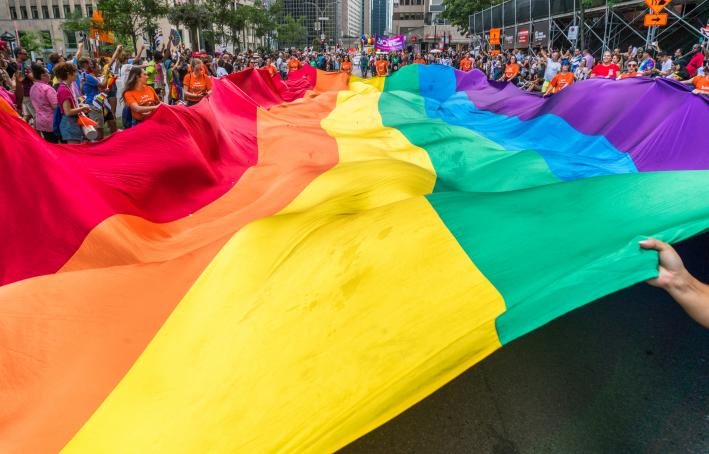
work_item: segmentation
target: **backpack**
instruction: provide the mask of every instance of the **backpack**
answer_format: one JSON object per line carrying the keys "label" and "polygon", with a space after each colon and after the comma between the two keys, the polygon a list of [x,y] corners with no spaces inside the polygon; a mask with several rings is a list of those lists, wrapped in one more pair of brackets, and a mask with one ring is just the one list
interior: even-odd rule
{"label": "backpack", "polygon": [[52,123],[53,134],[57,137],[61,138],[61,134],[60,127],[62,116],[63,116],[59,108],[59,106],[58,106],[54,109],[53,118],[53,125]]}

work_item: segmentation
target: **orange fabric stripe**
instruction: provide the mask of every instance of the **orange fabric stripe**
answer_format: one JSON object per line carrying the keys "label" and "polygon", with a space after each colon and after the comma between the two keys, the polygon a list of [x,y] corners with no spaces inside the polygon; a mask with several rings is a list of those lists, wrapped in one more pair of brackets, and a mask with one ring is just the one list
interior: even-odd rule
{"label": "orange fabric stripe", "polygon": [[320,126],[320,122],[335,106],[337,93],[327,93],[304,102],[299,101],[258,113],[259,163],[245,173],[230,192],[187,218],[164,224],[154,224],[133,216],[119,215],[107,219],[92,230],[74,256],[57,274],[37,277],[0,287],[0,333],[4,349],[0,353],[0,372],[3,382],[0,392],[0,452],[53,452],[61,449],[90,416],[125,374],[202,271],[231,236],[246,223],[277,212],[288,204],[317,176],[335,165],[338,159],[336,142]]}
{"label": "orange fabric stripe", "polygon": [[346,90],[348,89],[348,74],[344,72],[329,72],[317,70],[317,76],[314,90],[318,92],[322,92]]}

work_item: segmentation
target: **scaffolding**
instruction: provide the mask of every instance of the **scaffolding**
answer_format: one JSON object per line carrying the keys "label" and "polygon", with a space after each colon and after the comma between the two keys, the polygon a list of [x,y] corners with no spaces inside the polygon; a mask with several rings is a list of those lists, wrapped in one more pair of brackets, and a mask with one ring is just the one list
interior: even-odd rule
{"label": "scaffolding", "polygon": [[[564,48],[577,47],[583,33],[585,47],[595,54],[610,49],[623,48],[630,45],[649,45],[656,42],[664,49],[686,46],[694,42],[698,42],[709,15],[709,0],[675,0],[662,11],[668,14],[668,24],[663,27],[643,27],[643,17],[650,12],[642,0],[622,1],[592,0],[583,12],[583,22],[580,2],[585,0],[509,0],[468,16],[472,45],[485,45],[490,28],[500,28],[502,32],[502,47],[506,49],[538,46]],[[573,26],[577,32],[576,39],[571,32]]]}

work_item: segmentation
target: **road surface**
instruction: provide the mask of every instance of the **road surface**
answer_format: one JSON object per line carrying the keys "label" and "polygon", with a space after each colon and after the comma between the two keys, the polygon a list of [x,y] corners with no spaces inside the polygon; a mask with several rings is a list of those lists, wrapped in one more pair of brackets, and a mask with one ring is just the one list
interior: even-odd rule
{"label": "road surface", "polygon": [[[709,331],[696,324],[661,290],[639,284],[574,311],[504,347],[426,399],[383,426],[340,451],[347,454],[372,453],[642,453],[709,453]],[[677,246],[688,268],[698,277],[709,283],[709,233]]]}

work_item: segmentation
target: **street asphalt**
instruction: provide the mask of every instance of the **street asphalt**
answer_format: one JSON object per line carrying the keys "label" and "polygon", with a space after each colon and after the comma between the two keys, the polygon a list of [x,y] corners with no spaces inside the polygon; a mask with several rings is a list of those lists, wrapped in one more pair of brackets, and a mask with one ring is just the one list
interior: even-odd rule
{"label": "street asphalt", "polygon": [[[692,321],[664,291],[641,283],[580,308],[507,345],[404,413],[343,449],[345,454],[372,453],[643,453],[709,453],[709,331]],[[689,270],[704,282],[709,282],[709,232],[677,246]]]}

